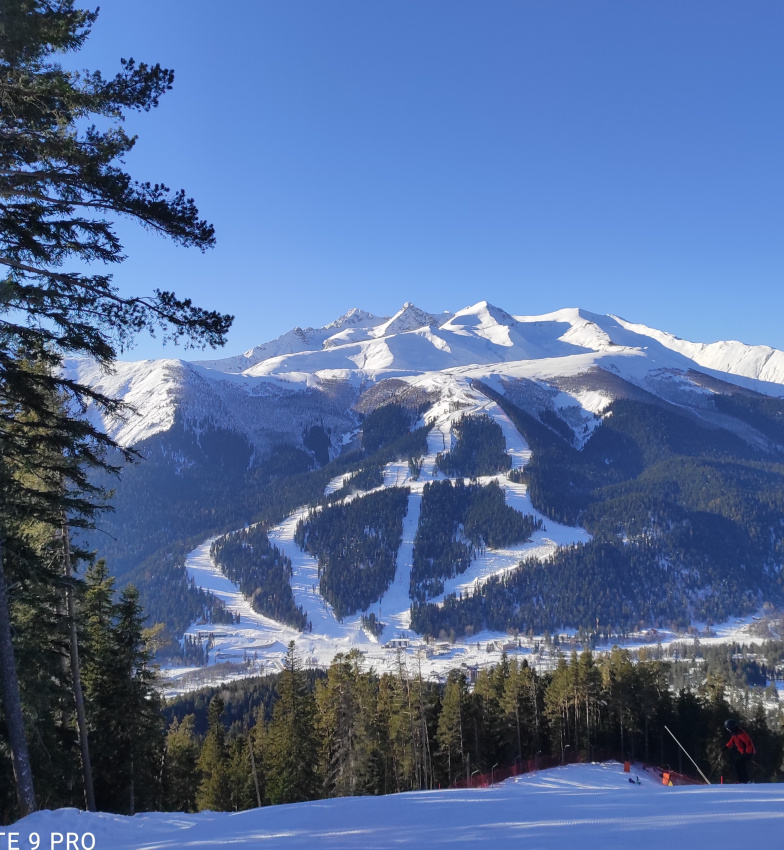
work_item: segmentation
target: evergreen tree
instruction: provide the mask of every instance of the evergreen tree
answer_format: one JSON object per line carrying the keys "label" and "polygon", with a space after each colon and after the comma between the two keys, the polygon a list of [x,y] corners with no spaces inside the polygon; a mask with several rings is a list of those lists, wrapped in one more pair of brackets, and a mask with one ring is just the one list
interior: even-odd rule
{"label": "evergreen tree", "polygon": [[315,708],[313,696],[308,691],[292,641],[289,646],[278,689],[279,697],[275,705],[268,733],[265,757],[265,767],[268,797],[271,803],[287,803],[311,800],[317,798],[320,782],[317,770],[318,760],[318,750],[315,733]]}
{"label": "evergreen tree", "polygon": [[230,802],[230,809],[234,811],[240,811],[252,808],[257,805],[253,772],[253,762],[251,758],[251,745],[250,738],[243,733],[233,738],[228,747],[227,771],[226,771]]}
{"label": "evergreen tree", "polygon": [[164,811],[191,812],[196,811],[196,797],[198,786],[198,776],[197,765],[199,757],[199,746],[194,734],[195,718],[193,714],[188,714],[180,721],[176,718],[172,721],[167,732],[165,748],[162,797]]}
{"label": "evergreen tree", "polygon": [[113,778],[115,767],[115,740],[124,710],[125,683],[121,679],[113,633],[114,613],[114,579],[109,575],[106,563],[102,558],[89,568],[85,578],[85,589],[81,613],[85,637],[83,680],[89,720],[89,740],[97,797],[96,801],[98,808],[112,810],[119,806],[113,787]]}
{"label": "evergreen tree", "polygon": [[451,671],[448,677],[444,692],[438,723],[436,737],[439,755],[445,768],[447,786],[451,785],[464,769],[466,754],[464,726],[468,698],[467,683],[464,673],[457,671]]}
{"label": "evergreen tree", "polygon": [[162,754],[162,722],[160,714],[160,697],[155,687],[155,672],[150,665],[152,654],[147,646],[144,634],[144,613],[139,602],[138,590],[131,584],[121,592],[116,608],[116,621],[114,627],[114,640],[120,682],[125,684],[125,706],[115,745],[119,751],[128,753],[126,782],[129,815],[139,810],[150,810],[158,807],[161,758]]}
{"label": "evergreen tree", "polygon": [[515,761],[520,761],[529,754],[537,752],[541,747],[539,727],[539,711],[538,706],[539,686],[535,672],[524,659],[520,664],[515,657],[509,663],[509,674],[505,680],[501,703],[507,729],[507,736],[511,741]]}
{"label": "evergreen tree", "polygon": [[130,586],[123,590],[118,603],[114,603],[114,580],[109,575],[105,562],[101,560],[87,571],[83,615],[86,643],[84,671],[85,698],[90,730],[90,745],[96,782],[96,801],[99,809],[132,814],[138,809],[156,808],[158,803],[162,739],[162,724],[160,716],[160,701],[154,686],[154,673],[149,667],[150,655],[143,637],[143,614],[136,589]]}
{"label": "evergreen tree", "polygon": [[348,656],[337,655],[330,666],[327,678],[316,687],[317,731],[322,744],[321,774],[324,778],[324,790],[328,797],[378,793],[379,779],[377,771],[377,699],[375,683],[371,677],[363,674],[360,669],[361,654],[354,649]]}
{"label": "evergreen tree", "polygon": [[[213,228],[199,217],[195,204],[181,191],[172,193],[165,185],[133,181],[120,165],[137,140],[121,128],[126,112],[151,110],[174,81],[171,70],[123,59],[119,74],[107,79],[98,72],[70,72],[57,63],[55,56],[81,48],[98,13],[74,9],[73,0],[0,0],[0,265],[6,270],[0,281],[0,609],[0,686],[20,814],[37,808],[12,641],[5,550],[19,515],[38,516],[46,500],[71,521],[67,485],[49,493],[47,499],[20,485],[17,469],[29,463],[40,438],[65,444],[75,458],[93,462],[89,441],[112,447],[113,441],[92,427],[78,414],[89,401],[106,413],[118,412],[117,402],[69,378],[60,368],[63,354],[90,355],[106,368],[139,330],[160,330],[165,338],[189,340],[196,344],[223,344],[232,317],[203,310],[169,292],[156,290],[152,297],[123,296],[112,283],[112,276],[94,266],[119,263],[125,258],[114,221],[126,216],[182,245],[206,249],[214,243]],[[64,414],[53,418],[49,400],[62,394]],[[20,416],[20,407],[43,414],[31,422]],[[42,363],[36,372],[26,366],[30,360]]]}
{"label": "evergreen tree", "polygon": [[231,809],[231,797],[228,779],[228,755],[225,737],[225,730],[221,719],[224,709],[224,703],[217,694],[210,702],[208,717],[209,728],[198,761],[198,766],[201,776],[196,802],[198,810],[227,811]]}

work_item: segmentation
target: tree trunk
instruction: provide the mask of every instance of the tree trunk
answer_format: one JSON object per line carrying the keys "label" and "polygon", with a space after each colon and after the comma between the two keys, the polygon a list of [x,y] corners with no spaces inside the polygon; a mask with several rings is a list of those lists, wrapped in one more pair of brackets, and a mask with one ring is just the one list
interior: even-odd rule
{"label": "tree trunk", "polygon": [[[77,629],[73,589],[68,582],[65,590],[70,633],[70,653],[71,673],[82,762],[84,787],[87,810],[92,812],[96,811],[86,717],[81,679],[77,637]],[[67,525],[64,520],[62,531],[64,571],[67,581],[71,578],[72,572],[71,567],[70,544]]]}
{"label": "tree trunk", "polygon": [[248,739],[252,771],[258,807],[262,808],[262,803],[257,771],[253,749],[252,736],[249,732]]}
{"label": "tree trunk", "polygon": [[3,540],[0,540],[0,689],[7,728],[18,801],[21,814],[24,817],[37,809],[30,758],[25,733],[20,694],[13,650],[10,620],[10,609],[3,565]]}

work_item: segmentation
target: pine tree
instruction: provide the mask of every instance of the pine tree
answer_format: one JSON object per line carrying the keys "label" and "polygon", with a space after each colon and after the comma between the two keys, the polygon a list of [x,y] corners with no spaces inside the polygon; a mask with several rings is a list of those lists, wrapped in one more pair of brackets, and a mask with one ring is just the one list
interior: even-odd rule
{"label": "pine tree", "polygon": [[308,691],[292,641],[289,645],[284,668],[278,684],[278,697],[269,728],[265,761],[268,798],[272,804],[299,802],[315,799],[318,795],[320,780],[317,770],[318,754],[315,732],[315,707],[313,697]]}
{"label": "pine tree", "polygon": [[133,585],[128,585],[121,593],[116,608],[116,620],[113,632],[120,680],[125,686],[125,704],[117,742],[128,755],[126,786],[128,813],[133,814],[138,810],[148,810],[158,808],[162,734],[162,722],[160,714],[160,697],[155,687],[155,672],[151,667],[151,654],[144,639],[144,613],[139,601],[139,593]]}
{"label": "pine tree", "polygon": [[210,702],[208,713],[208,731],[198,761],[198,767],[201,778],[196,800],[197,810],[228,811],[231,807],[231,797],[228,780],[228,755],[225,737],[225,730],[221,719],[225,708],[224,704],[219,696],[214,696]]}
{"label": "pine tree", "polygon": [[114,603],[114,581],[102,559],[87,571],[85,596],[81,612],[85,633],[84,687],[90,737],[90,745],[96,782],[96,801],[99,809],[131,814],[138,810],[156,808],[160,797],[159,783],[162,746],[160,700],[154,686],[154,672],[150,667],[150,653],[144,641],[143,630],[144,615],[139,603],[137,590],[130,585],[122,591],[119,602]]}
{"label": "pine tree", "polygon": [[230,809],[234,811],[243,811],[257,806],[253,773],[253,764],[251,758],[251,744],[248,736],[241,734],[234,737],[231,741],[228,748],[227,773],[227,780],[229,791]]}
{"label": "pine tree", "polygon": [[467,704],[467,683],[464,673],[457,671],[451,671],[447,680],[438,722],[436,739],[440,756],[446,767],[446,784],[450,786],[463,771],[466,755],[464,726]]}
{"label": "pine tree", "polygon": [[322,743],[321,754],[321,773],[324,777],[324,789],[327,797],[378,793],[379,784],[376,717],[377,713],[377,698],[375,684],[370,675],[363,674],[360,668],[361,653],[353,649],[346,657],[339,653],[332,661],[326,681],[319,682],[316,691],[317,719],[317,733]]}
{"label": "pine tree", "polygon": [[520,665],[515,657],[509,663],[509,674],[505,681],[501,704],[508,732],[507,737],[511,742],[515,760],[520,761],[529,755],[535,754],[540,748],[537,699],[539,691],[535,672],[524,660]]}
{"label": "pine tree", "polygon": [[117,754],[115,740],[124,710],[123,700],[125,687],[118,662],[114,638],[114,579],[109,575],[106,563],[102,558],[88,569],[85,579],[85,593],[79,609],[85,636],[85,649],[83,661],[83,681],[89,721],[89,740],[98,808],[102,810],[115,810],[119,805],[114,789],[114,775]]}
{"label": "pine tree", "polygon": [[195,718],[193,714],[187,714],[180,723],[175,717],[167,732],[165,748],[162,797],[164,811],[191,812],[196,811],[196,797],[198,786],[197,764],[199,757],[199,746],[194,734]]}
{"label": "pine tree", "polygon": [[[98,13],[75,9],[73,0],[0,0],[0,264],[6,271],[0,282],[0,625],[0,686],[20,813],[24,815],[37,807],[12,640],[5,551],[19,516],[39,516],[47,500],[56,517],[65,513],[71,524],[68,484],[46,498],[19,485],[18,468],[31,464],[39,439],[63,443],[77,461],[95,459],[89,443],[112,448],[114,441],[90,426],[78,413],[89,401],[105,413],[119,412],[119,403],[71,379],[59,368],[64,354],[90,355],[107,368],[140,330],[160,331],[165,338],[200,344],[223,344],[232,317],[204,310],[170,292],[156,290],[151,297],[123,296],[112,283],[112,276],[99,267],[123,262],[123,248],[115,230],[117,217],[128,217],[182,245],[206,249],[214,243],[213,228],[200,218],[193,200],[158,183],[136,182],[120,166],[136,140],[121,128],[126,112],[151,110],[173,83],[171,70],[123,59],[119,74],[107,79],[98,72],[66,72],[55,56],[81,48]],[[52,417],[50,399],[62,395],[64,415]],[[41,415],[29,422],[18,414],[32,410]],[[42,369],[29,370],[28,361],[40,362]]]}
{"label": "pine tree", "polygon": [[[32,587],[40,588],[38,615],[41,621],[53,618],[51,633],[59,632],[63,619],[68,618],[71,627],[74,622],[63,604],[50,598],[51,591],[56,588],[62,600],[74,591],[73,579],[66,574],[65,564],[71,562],[67,525],[84,528],[101,507],[90,500],[96,489],[87,479],[85,469],[103,465],[96,454],[90,426],[69,419],[62,405],[45,384],[45,370],[39,362],[20,362],[20,373],[26,375],[27,383],[11,381],[0,389],[0,675],[0,690],[4,695],[3,703],[15,775],[22,764],[27,765],[16,783],[20,812],[34,807],[35,797],[21,714],[22,700],[10,636],[13,599],[7,588],[26,588],[27,605],[36,605]],[[76,671],[73,666],[70,674],[75,694]],[[71,630],[71,656],[75,654]]]}

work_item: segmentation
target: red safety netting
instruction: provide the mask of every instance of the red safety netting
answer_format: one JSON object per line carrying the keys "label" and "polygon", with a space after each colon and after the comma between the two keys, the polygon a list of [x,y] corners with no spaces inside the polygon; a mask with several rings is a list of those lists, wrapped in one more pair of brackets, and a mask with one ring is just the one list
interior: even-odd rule
{"label": "red safety netting", "polygon": [[[513,777],[535,772],[541,770],[569,764],[592,762],[623,761],[617,755],[603,751],[594,750],[590,759],[582,753],[574,753],[567,749],[562,757],[552,756],[537,756],[536,758],[518,761],[511,765],[500,767],[485,773],[476,772],[470,777],[463,777],[456,780],[451,787],[458,788],[475,788],[486,787]],[[672,785],[700,785],[705,783],[679,773],[648,765],[641,765],[641,768],[661,779],[666,772]]]}

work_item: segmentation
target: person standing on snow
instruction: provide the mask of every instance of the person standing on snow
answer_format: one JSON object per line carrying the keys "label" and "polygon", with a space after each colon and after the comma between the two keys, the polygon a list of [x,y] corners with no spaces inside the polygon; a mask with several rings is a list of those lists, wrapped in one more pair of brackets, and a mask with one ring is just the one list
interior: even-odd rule
{"label": "person standing on snow", "polygon": [[735,760],[735,769],[737,777],[739,783],[744,784],[748,783],[748,778],[747,765],[751,758],[756,753],[752,740],[746,731],[742,729],[736,721],[732,719],[725,720],[725,728],[730,732],[731,737],[725,747],[731,750],[734,746],[739,752]]}

